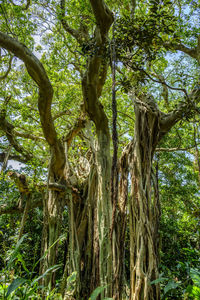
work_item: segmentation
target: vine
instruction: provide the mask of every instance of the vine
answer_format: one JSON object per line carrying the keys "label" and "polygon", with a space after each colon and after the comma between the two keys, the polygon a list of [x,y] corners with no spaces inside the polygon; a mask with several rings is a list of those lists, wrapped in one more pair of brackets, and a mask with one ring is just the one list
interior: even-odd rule
{"label": "vine", "polygon": [[115,222],[116,208],[118,197],[118,172],[119,174],[118,167],[117,159],[118,151],[118,141],[117,120],[117,111],[116,90],[116,54],[115,33],[115,22],[114,20],[112,31],[112,36],[113,34],[112,40],[110,46],[110,54],[111,52],[110,58],[111,62],[112,78],[112,131],[113,153],[112,161],[111,178],[111,201],[113,206],[112,217],[111,229],[110,233],[111,241],[112,239],[113,231]]}

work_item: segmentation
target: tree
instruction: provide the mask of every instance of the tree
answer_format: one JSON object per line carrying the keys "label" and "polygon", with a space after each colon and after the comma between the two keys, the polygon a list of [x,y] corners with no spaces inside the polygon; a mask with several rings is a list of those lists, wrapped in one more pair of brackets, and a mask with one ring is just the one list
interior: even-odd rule
{"label": "tree", "polygon": [[[7,81],[7,85],[2,94],[3,104],[1,111],[1,130],[10,147],[6,153],[4,145],[1,157],[5,164],[9,157],[29,164],[37,165],[38,158],[43,165],[47,176],[46,183],[40,184],[46,191],[42,197],[43,213],[42,254],[49,250],[40,268],[41,274],[56,263],[57,250],[63,211],[66,205],[69,216],[69,254],[64,273],[61,288],[64,296],[67,276],[73,271],[77,272],[76,298],[81,299],[88,297],[92,290],[100,285],[106,287],[101,297],[122,298],[124,282],[124,268],[123,264],[126,223],[126,211],[128,195],[128,175],[131,174],[131,192],[129,202],[130,258],[131,299],[160,299],[159,285],[150,285],[150,282],[158,278],[160,205],[158,187],[158,180],[153,169],[153,161],[155,150],[166,135],[179,121],[198,113],[198,102],[200,91],[197,87],[187,92],[185,87],[169,85],[165,80],[166,64],[166,52],[179,50],[199,61],[199,37],[197,46],[190,48],[182,44],[187,41],[187,33],[180,31],[185,20],[181,15],[177,18],[170,2],[151,1],[147,3],[126,2],[121,8],[118,2],[95,0],[66,3],[62,0],[59,4],[52,1],[40,3],[27,1],[25,6],[16,5],[13,1],[3,1],[1,5],[2,15],[2,27],[0,35],[0,45],[4,50],[3,58],[8,65],[0,79]],[[130,126],[121,123],[122,131],[128,127],[128,136],[118,141],[117,128],[116,86],[122,87],[122,104],[118,103],[118,114],[131,120]],[[16,77],[13,67],[17,70],[19,62],[13,61],[13,55],[23,61],[32,83],[22,66],[18,72],[21,90],[14,90],[13,81]],[[46,33],[38,48],[44,43],[43,54],[40,61],[35,54],[37,41],[36,34],[42,34],[43,29]],[[170,103],[169,89],[182,94],[180,103],[175,109]],[[13,117],[12,105],[19,105],[21,114],[25,119],[23,125]],[[112,65],[113,95],[112,113],[108,99],[110,84],[110,64]],[[152,90],[158,84],[164,100],[159,109],[157,100],[158,94]],[[55,283],[55,276],[51,274],[44,279],[45,286],[53,287]],[[126,100],[134,103],[134,119],[126,109]],[[27,35],[27,42],[16,26],[23,29],[22,20],[27,20],[27,25],[24,31]],[[113,147],[111,146],[110,125],[110,116],[113,112]],[[34,135],[29,121],[36,123],[39,116],[40,120]],[[27,199],[27,207],[24,211],[24,221],[30,203]],[[38,110],[34,111],[37,94]],[[164,75],[159,72],[159,62],[162,67]],[[76,154],[72,147],[80,147]],[[14,100],[8,91],[14,91]],[[110,30],[111,26],[114,26],[112,37]],[[131,127],[134,123],[134,137]],[[116,11],[115,18],[111,10]],[[25,17],[28,11],[30,18]],[[26,139],[33,141],[27,144]],[[75,103],[69,99],[74,97]],[[16,127],[22,128],[20,132]],[[173,37],[178,33],[178,38]]]}

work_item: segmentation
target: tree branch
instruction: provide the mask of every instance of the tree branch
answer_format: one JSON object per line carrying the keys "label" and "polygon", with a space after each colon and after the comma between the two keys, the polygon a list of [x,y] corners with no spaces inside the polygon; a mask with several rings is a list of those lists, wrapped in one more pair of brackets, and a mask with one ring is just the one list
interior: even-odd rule
{"label": "tree branch", "polygon": [[14,135],[14,126],[9,122],[5,119],[5,111],[4,108],[1,112],[0,110],[0,129],[4,131],[7,138],[10,144],[11,145],[12,145],[17,152],[22,153],[25,158],[27,161],[31,159],[32,159],[33,156],[20,145],[16,139]]}
{"label": "tree branch", "polygon": [[46,140],[42,137],[34,135],[29,132],[20,132],[16,130],[13,131],[13,132],[16,136],[25,138],[37,141],[37,140],[44,141]]}
{"label": "tree branch", "polygon": [[92,8],[97,24],[97,25],[100,29],[102,40],[106,36],[110,28],[110,27],[114,20],[113,14],[112,13],[104,2],[103,0],[90,0],[90,1]]}
{"label": "tree branch", "polygon": [[26,176],[17,172],[10,171],[10,172],[6,173],[11,177],[9,178],[13,179],[20,193],[27,194],[31,193],[30,192],[30,190],[27,183]]}
{"label": "tree branch", "polygon": [[107,75],[108,66],[106,62],[104,64],[103,62],[99,73],[99,77],[97,85],[97,96],[100,97],[102,93],[103,87],[105,83]]}
{"label": "tree branch", "polygon": [[49,183],[49,189],[57,191],[61,191],[65,192],[67,189],[68,188],[64,185],[55,183]]}
{"label": "tree branch", "polygon": [[67,115],[71,115],[71,114],[70,110],[66,109],[66,110],[59,112],[53,116],[53,121],[63,116]]}
{"label": "tree branch", "polygon": [[15,7],[19,7],[23,10],[27,10],[29,7],[31,3],[31,0],[27,0],[26,4],[24,5],[26,6],[21,6],[16,4],[11,0],[10,1]]}
{"label": "tree branch", "polygon": [[6,170],[9,158],[12,147],[13,146],[9,146],[7,150],[7,154],[6,152],[5,154],[2,166],[1,171],[2,172]]}
{"label": "tree branch", "polygon": [[9,60],[8,68],[4,75],[0,76],[0,81],[4,80],[8,75],[10,71],[12,66],[12,62],[13,56],[11,56]]}
{"label": "tree branch", "polygon": [[109,131],[108,120],[102,105],[99,101],[99,97],[101,96],[102,89],[105,82],[107,72],[108,62],[104,56],[106,46],[107,36],[109,30],[111,25],[114,20],[112,12],[108,8],[102,0],[90,0],[90,1],[97,24],[95,31],[94,38],[96,49],[95,53],[89,58],[88,62],[88,66],[82,80],[82,86],[85,109],[89,116],[91,120],[95,123],[97,130],[100,130],[109,135]]}
{"label": "tree branch", "polygon": [[64,150],[60,142],[57,137],[57,135],[52,118],[51,111],[51,106],[53,95],[53,89],[50,81],[42,64],[30,50],[24,45],[16,40],[1,32],[0,33],[0,46],[6,49],[22,60],[25,64],[26,67],[29,74],[38,86],[39,90],[38,105],[41,123],[44,135],[47,142],[52,148],[55,156],[54,165],[54,171],[58,171],[62,169],[65,162]]}
{"label": "tree branch", "polygon": [[38,103],[41,120],[42,125],[45,137],[48,143],[52,145],[56,142],[57,138],[51,115],[51,105],[53,94],[53,89],[43,66],[40,62],[32,53],[27,47],[16,40],[1,32],[0,33],[0,45],[4,48],[13,53],[25,63],[28,73],[37,84],[39,88],[39,96]]}
{"label": "tree branch", "polygon": [[169,100],[168,85],[166,83],[164,76],[156,73],[153,73],[152,75],[157,78],[158,78],[161,84],[162,84],[163,90],[162,96],[163,96],[165,103],[165,104],[168,109],[169,105]]}
{"label": "tree branch", "polygon": [[198,54],[198,48],[196,48],[192,49],[180,43],[179,44],[171,43],[164,43],[164,47],[168,48],[166,49],[178,50],[188,55],[193,58],[197,59],[200,63],[200,60]]}
{"label": "tree branch", "polygon": [[69,149],[70,146],[73,139],[80,131],[81,130],[85,127],[86,121],[84,118],[79,118],[76,123],[75,123],[73,127],[69,132],[64,139],[67,143],[67,148]]}
{"label": "tree branch", "polygon": [[[169,85],[163,80],[157,80],[155,79],[151,76],[143,69],[138,69],[147,75],[147,77],[153,81],[154,82],[162,84],[162,85],[167,87],[172,90],[182,91],[185,95],[188,99],[188,96],[187,91],[183,88],[176,88]],[[154,76],[156,75],[154,74],[153,74]],[[158,77],[158,75],[155,76]],[[160,77],[159,79],[161,79]]]}
{"label": "tree branch", "polygon": [[95,123],[97,130],[101,130],[109,134],[108,121],[107,117],[104,111],[102,104],[99,102],[98,97],[97,88],[98,74],[101,62],[101,59],[97,57],[94,57],[90,60],[88,69],[85,74],[82,81],[83,99],[84,99],[85,109],[89,116],[91,120]]}
{"label": "tree branch", "polygon": [[78,30],[76,30],[70,27],[67,22],[66,20],[65,13],[65,0],[61,0],[60,2],[61,14],[61,21],[62,25],[66,32],[67,32],[73,36],[80,44],[83,42],[83,38],[85,38],[86,37],[83,32],[84,31]]}
{"label": "tree branch", "polygon": [[185,148],[176,147],[172,148],[156,148],[155,151],[158,152],[168,152],[181,151],[185,151],[195,148],[195,145],[191,146],[189,146]]}
{"label": "tree branch", "polygon": [[[0,215],[7,214],[23,213],[24,211],[23,207],[18,206],[20,205],[9,206],[5,205],[1,205],[3,206],[0,206]],[[32,202],[30,202],[29,210],[39,207],[42,207],[43,204],[42,199],[40,200],[36,200]]]}
{"label": "tree branch", "polygon": [[[17,161],[23,163],[27,163],[28,160],[18,155],[16,155],[10,154],[9,156],[9,160],[12,160]],[[4,162],[4,160],[6,155],[7,154],[3,152],[1,153],[0,154],[0,162]]]}
{"label": "tree branch", "polygon": [[175,125],[179,120],[189,117],[191,115],[192,111],[197,111],[196,103],[199,101],[200,97],[200,87],[198,86],[195,88],[194,88],[192,92],[188,96],[187,101],[179,105],[179,107],[175,110],[168,114],[162,114],[160,125],[161,132],[162,132],[161,136],[162,136],[171,129],[171,127]]}
{"label": "tree branch", "polygon": [[136,6],[137,3],[136,0],[132,0],[130,1],[131,3],[131,17],[134,18]]}

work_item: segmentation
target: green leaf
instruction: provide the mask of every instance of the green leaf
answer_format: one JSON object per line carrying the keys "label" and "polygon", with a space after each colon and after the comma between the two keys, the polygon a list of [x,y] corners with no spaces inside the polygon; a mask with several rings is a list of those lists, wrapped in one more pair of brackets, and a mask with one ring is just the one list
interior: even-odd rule
{"label": "green leaf", "polygon": [[22,243],[27,236],[27,234],[26,234],[24,235],[23,235],[21,239],[18,241],[13,252],[12,253],[7,265],[9,267],[12,265],[13,261],[17,258],[19,249]]}
{"label": "green leaf", "polygon": [[177,288],[177,287],[181,284],[174,281],[169,281],[167,285],[165,286],[164,291],[164,295],[169,291]]}
{"label": "green leaf", "polygon": [[150,281],[150,285],[157,284],[166,280],[168,280],[168,278],[162,277],[159,278],[151,282]]}
{"label": "green leaf", "polygon": [[42,260],[46,257],[49,251],[57,242],[62,240],[65,239],[65,235],[64,234],[62,235],[55,241],[54,240],[54,244],[53,242],[52,245],[47,249],[42,257],[33,265],[32,272],[33,273],[36,267],[40,262]]}
{"label": "green leaf", "polygon": [[45,277],[48,273],[52,271],[53,272],[54,272],[62,266],[60,265],[55,265],[46,270],[44,274],[41,275],[34,280],[33,281],[31,284],[31,286],[32,286],[41,279]]}
{"label": "green leaf", "polygon": [[9,285],[6,296],[7,297],[21,285],[27,281],[27,279],[21,278],[17,278]]}
{"label": "green leaf", "polygon": [[192,296],[196,297],[194,299],[196,300],[200,300],[200,288],[196,286],[193,286],[191,296]]}
{"label": "green leaf", "polygon": [[29,288],[26,294],[26,299],[30,299],[28,298],[32,295],[34,295],[35,291],[38,291],[36,290],[40,288],[40,286],[36,286],[32,288]]}
{"label": "green leaf", "polygon": [[23,259],[21,254],[19,252],[17,256],[19,263],[20,261],[24,269],[27,273],[28,275],[30,272],[27,268],[25,264],[25,263],[24,259]]}
{"label": "green leaf", "polygon": [[190,275],[195,285],[200,288],[200,271],[199,271],[196,269],[191,269],[190,271]]}
{"label": "green leaf", "polygon": [[97,296],[104,291],[107,286],[99,286],[101,287],[97,287],[92,293],[89,299],[90,300],[96,300]]}
{"label": "green leaf", "polygon": [[191,297],[194,297],[191,299],[199,300],[200,298],[200,288],[196,286],[188,285],[186,289],[186,293]]}

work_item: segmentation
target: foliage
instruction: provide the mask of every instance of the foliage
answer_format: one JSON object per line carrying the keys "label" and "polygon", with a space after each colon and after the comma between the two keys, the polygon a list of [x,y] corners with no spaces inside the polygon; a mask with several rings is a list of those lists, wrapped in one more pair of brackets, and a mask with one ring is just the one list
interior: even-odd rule
{"label": "foliage", "polygon": [[[0,52],[1,74],[2,81],[0,97],[0,157],[3,166],[6,154],[11,146],[7,168],[0,173],[0,253],[1,284],[0,295],[5,299],[40,299],[42,289],[46,294],[46,299],[62,299],[58,289],[65,269],[58,266],[67,264],[69,269],[76,269],[69,257],[73,250],[79,260],[80,269],[84,267],[85,252],[88,259],[92,257],[86,239],[82,242],[84,254],[73,248],[77,242],[77,233],[92,235],[98,226],[91,227],[92,218],[96,218],[96,208],[86,214],[91,223],[75,230],[75,239],[71,241],[72,231],[70,226],[78,221],[82,213],[95,202],[95,195],[91,205],[87,194],[90,189],[89,175],[92,168],[97,165],[99,134],[86,105],[83,93],[83,79],[88,78],[88,65],[95,58],[103,61],[99,73],[106,66],[101,78],[103,88],[98,99],[98,107],[103,110],[108,120],[108,133],[112,137],[112,71],[110,65],[113,59],[113,45],[116,52],[116,80],[115,85],[117,106],[118,152],[118,163],[127,145],[134,139],[136,117],[133,109],[137,102],[136,92],[151,95],[161,117],[177,112],[181,106],[186,106],[168,134],[161,132],[162,138],[156,146],[152,172],[156,174],[159,185],[159,196],[161,205],[160,236],[160,277],[150,284],[160,284],[163,299],[199,299],[200,288],[199,281],[199,256],[200,188],[199,121],[199,98],[191,99],[189,95],[199,91],[199,76],[200,26],[198,16],[200,7],[197,1],[143,0],[133,4],[136,1],[105,1],[109,9],[113,11],[115,20],[103,46],[99,46],[97,23],[90,1],[66,1],[66,12],[64,16],[59,1],[49,0],[32,0],[27,7],[23,1],[9,1],[3,0],[0,4],[0,31],[25,45],[38,57],[46,72],[54,93],[52,101],[44,110],[50,107],[58,141],[65,149],[67,165],[65,171],[67,190],[61,192],[64,199],[62,222],[59,235],[64,232],[66,239],[59,242],[56,251],[58,265],[52,266],[39,276],[39,265],[42,245],[45,214],[42,210],[49,188],[49,175],[59,184],[64,182],[48,170],[56,162],[51,156],[57,152],[51,150],[52,144],[47,142],[38,105],[38,86],[30,77],[30,69],[10,52],[2,48]],[[24,196],[10,175],[13,171],[25,176],[32,203],[37,202],[42,204],[29,210],[24,229],[27,234],[18,242],[18,234],[22,221],[26,203]],[[126,284],[130,286],[129,225],[127,221],[124,259]],[[79,270],[67,273],[66,293],[73,298],[79,278]],[[55,278],[57,286],[51,291],[46,287],[40,287],[39,280],[58,268]],[[108,286],[104,285],[96,288],[90,296],[91,300],[103,295]],[[68,188],[71,192],[76,218],[71,214],[72,208],[69,203]],[[128,175],[128,194],[130,204],[133,185]],[[75,30],[71,33],[63,28],[64,21]],[[75,131],[78,120],[83,120],[85,125]],[[87,88],[91,87],[97,80],[95,73],[90,83]],[[80,30],[82,35],[80,39],[76,38],[74,33]],[[3,76],[9,66],[11,57],[11,67],[7,75]],[[130,209],[125,209],[126,218],[129,218]],[[112,145],[109,150],[109,157],[114,153]],[[148,104],[140,106],[148,112]],[[142,139],[139,146],[143,147],[144,142]],[[129,174],[132,167],[129,161]],[[59,194],[60,190],[55,190],[55,194]],[[68,143],[71,132],[73,136]],[[98,172],[103,169],[98,166]],[[17,244],[14,250],[12,244]],[[102,181],[98,178],[98,185]],[[152,189],[152,203],[154,198]],[[93,248],[95,239],[91,243]]]}
{"label": "foliage", "polygon": [[[33,265],[31,270],[28,269],[21,253],[22,244],[27,237],[25,234],[17,243],[14,249],[9,254],[7,258],[7,263],[5,267],[1,272],[2,275],[0,295],[5,299],[29,299],[30,297],[33,299],[40,299],[41,290],[44,290],[47,296],[46,299],[56,299],[53,297],[61,297],[57,293],[56,289],[47,291],[45,287],[39,285],[39,281],[50,273],[54,272],[61,267],[59,265],[55,265],[47,270],[42,275],[38,276],[35,270],[37,266],[47,253],[50,249],[47,250],[46,254],[37,261]],[[17,265],[19,271],[21,268],[21,272],[18,271],[18,276],[14,275],[13,277],[12,273],[14,273],[14,269]],[[11,280],[13,281],[8,285],[8,282]],[[24,277],[18,277],[22,275]],[[42,300],[42,294],[41,297]]]}

